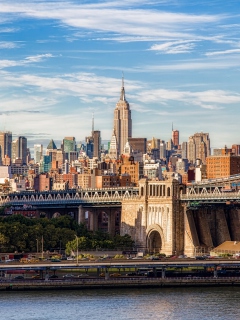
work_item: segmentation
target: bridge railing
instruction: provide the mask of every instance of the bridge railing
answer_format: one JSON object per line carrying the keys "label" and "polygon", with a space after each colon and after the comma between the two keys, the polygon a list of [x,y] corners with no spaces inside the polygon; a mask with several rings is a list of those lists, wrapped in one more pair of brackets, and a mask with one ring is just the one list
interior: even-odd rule
{"label": "bridge railing", "polygon": [[47,204],[66,204],[64,203],[73,204],[79,204],[79,205],[83,203],[114,203],[129,199],[129,200],[136,199],[140,196],[138,195],[124,195],[120,197],[115,196],[111,197],[97,197],[81,198],[75,199],[77,198],[72,198],[52,199],[26,199],[13,199],[9,200],[7,199],[0,201],[0,205],[22,205],[27,203],[30,204],[34,205]]}
{"label": "bridge railing", "polygon": [[181,200],[202,199],[230,199],[228,200],[235,199],[240,199],[240,192],[224,192],[220,193],[214,193],[194,194],[182,194],[180,197]]}

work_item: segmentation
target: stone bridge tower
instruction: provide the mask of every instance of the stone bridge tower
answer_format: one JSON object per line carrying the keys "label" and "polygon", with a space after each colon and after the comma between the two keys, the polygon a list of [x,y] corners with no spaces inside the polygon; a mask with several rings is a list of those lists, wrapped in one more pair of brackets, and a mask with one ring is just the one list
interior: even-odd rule
{"label": "stone bridge tower", "polygon": [[129,234],[135,242],[137,246],[149,252],[159,252],[167,254],[165,255],[176,254],[182,254],[184,251],[184,228],[183,209],[180,205],[179,197],[183,187],[176,179],[169,179],[165,181],[149,181],[146,179],[141,179],[139,182],[139,199],[125,199],[122,203],[121,226],[121,235]]}

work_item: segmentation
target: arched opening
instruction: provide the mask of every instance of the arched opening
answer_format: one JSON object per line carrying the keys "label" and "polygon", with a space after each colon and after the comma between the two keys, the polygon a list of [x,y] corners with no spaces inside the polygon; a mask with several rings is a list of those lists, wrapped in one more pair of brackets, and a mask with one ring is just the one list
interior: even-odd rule
{"label": "arched opening", "polygon": [[152,230],[149,234],[147,240],[147,245],[149,253],[159,253],[161,251],[162,245],[162,240],[159,232],[155,230]]}
{"label": "arched opening", "polygon": [[61,216],[62,215],[58,212],[55,212],[52,217],[53,218],[57,218]]}
{"label": "arched opening", "polygon": [[170,197],[170,187],[168,187],[167,190],[167,196]]}
{"label": "arched opening", "polygon": [[47,216],[48,215],[44,212],[40,212],[40,217],[43,218]]}

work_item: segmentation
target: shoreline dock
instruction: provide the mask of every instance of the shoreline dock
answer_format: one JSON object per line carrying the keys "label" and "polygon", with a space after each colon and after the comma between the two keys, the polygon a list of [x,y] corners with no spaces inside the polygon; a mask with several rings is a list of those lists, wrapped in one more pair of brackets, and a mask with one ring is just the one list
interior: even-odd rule
{"label": "shoreline dock", "polygon": [[85,289],[120,288],[150,288],[157,287],[161,288],[168,287],[185,287],[230,286],[240,286],[240,277],[227,277],[225,278],[156,278],[143,278],[139,279],[133,278],[100,279],[96,279],[64,280],[56,280],[48,281],[44,280],[14,281],[5,281],[0,283],[0,291],[11,291],[50,290],[68,290]]}

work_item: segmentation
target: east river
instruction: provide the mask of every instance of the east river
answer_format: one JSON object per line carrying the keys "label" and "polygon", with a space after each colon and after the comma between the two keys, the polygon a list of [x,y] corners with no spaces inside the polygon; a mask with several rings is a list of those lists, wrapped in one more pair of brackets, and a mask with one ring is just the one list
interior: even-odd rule
{"label": "east river", "polygon": [[83,320],[106,320],[110,319],[123,320],[128,320],[132,319],[141,320],[155,319],[174,320],[207,320],[214,319],[233,320],[240,319],[240,310],[239,306],[240,296],[240,287],[216,288],[185,288],[133,289],[78,290],[52,291],[4,292],[0,292],[0,319],[9,320]]}

